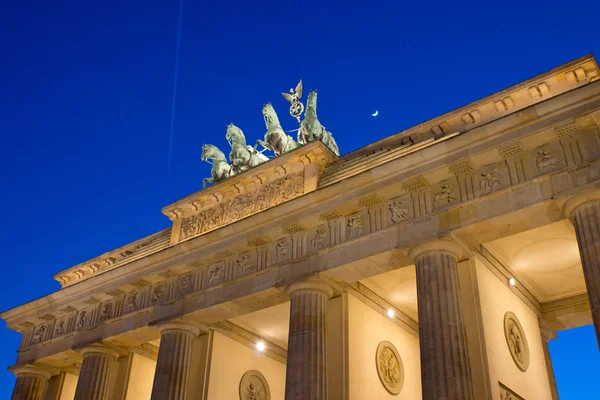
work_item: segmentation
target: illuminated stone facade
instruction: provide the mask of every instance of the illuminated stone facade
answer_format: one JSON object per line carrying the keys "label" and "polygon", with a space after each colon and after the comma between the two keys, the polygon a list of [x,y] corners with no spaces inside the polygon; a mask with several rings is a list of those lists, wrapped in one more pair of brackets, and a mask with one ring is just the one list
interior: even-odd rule
{"label": "illuminated stone facade", "polygon": [[598,334],[600,327],[600,82],[595,58],[589,55],[341,157],[316,140],[188,196],[163,209],[173,226],[54,275],[63,289],[2,313],[8,327],[24,334],[16,362],[10,368],[17,376],[13,399],[171,399],[210,400],[389,399],[558,399],[547,344],[558,330],[594,323]]}

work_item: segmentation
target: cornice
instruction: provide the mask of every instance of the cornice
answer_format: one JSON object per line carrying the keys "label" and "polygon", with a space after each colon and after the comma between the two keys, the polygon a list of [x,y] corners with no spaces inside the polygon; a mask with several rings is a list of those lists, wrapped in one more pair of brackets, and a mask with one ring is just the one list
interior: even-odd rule
{"label": "cornice", "polygon": [[[421,141],[425,138],[442,136],[452,132],[463,132],[492,121],[514,113],[522,109],[549,99],[555,96],[578,88],[587,84],[600,80],[600,71],[594,56],[590,53],[507,88],[406,129],[340,157],[335,165],[341,165],[356,157],[371,154],[379,150],[383,150],[389,146],[396,147],[401,144],[416,140]],[[532,95],[529,89],[536,88],[542,83],[546,84],[548,90],[538,96]],[[512,99],[517,97],[529,99],[516,104]],[[511,99],[512,103],[506,104],[506,98]],[[475,117],[471,116],[473,111],[477,111]],[[482,114],[482,108],[486,108],[486,112]],[[553,81],[551,85],[546,81]]]}

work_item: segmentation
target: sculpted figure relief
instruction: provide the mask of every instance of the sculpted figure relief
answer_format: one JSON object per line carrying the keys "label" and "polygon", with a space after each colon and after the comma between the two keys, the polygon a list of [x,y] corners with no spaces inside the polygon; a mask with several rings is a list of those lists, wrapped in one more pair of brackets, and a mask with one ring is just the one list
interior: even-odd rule
{"label": "sculpted figure relief", "polygon": [[32,344],[36,344],[42,342],[44,338],[44,335],[46,331],[46,325],[42,325],[35,329],[33,337],[31,342]]}
{"label": "sculpted figure relief", "polygon": [[104,321],[110,319],[112,314],[112,303],[108,302],[108,303],[103,304],[102,308],[102,312],[100,314],[99,319],[100,321]]}
{"label": "sculpted figure relief", "polygon": [[452,202],[458,200],[454,196],[455,188],[451,185],[441,185],[440,189],[441,189],[439,193],[434,194],[434,206],[440,206],[453,203]]}
{"label": "sculpted figure relief", "polygon": [[193,276],[191,275],[183,275],[179,277],[179,295],[184,295],[189,293],[193,291],[193,279],[192,281]]}
{"label": "sculpted figure relief", "polygon": [[63,321],[61,321],[56,324],[54,332],[54,336],[60,336],[66,333],[65,330],[65,326],[64,328],[65,322]]}
{"label": "sculpted figure relief", "polygon": [[240,400],[270,400],[270,391],[266,380],[262,374],[258,371],[247,371],[242,377],[240,381],[239,392]]}
{"label": "sculpted figure relief", "polygon": [[152,298],[151,296],[152,303],[156,303],[162,301],[164,298],[164,288],[162,284],[161,284],[154,286],[152,293]]}
{"label": "sculpted figure relief", "polygon": [[126,312],[130,312],[133,311],[137,309],[137,292],[134,291],[129,294],[126,299],[125,304],[125,308]]}
{"label": "sculpted figure relief", "polygon": [[275,247],[275,251],[277,258],[278,262],[284,259],[288,256],[290,248],[289,243],[284,239],[276,243]]}
{"label": "sculpted figure relief", "polygon": [[495,187],[498,186],[502,187],[503,185],[501,181],[498,177],[499,173],[498,169],[494,168],[493,170],[486,173],[481,173],[480,187],[483,194],[488,194],[494,191]]}
{"label": "sculpted figure relief", "polygon": [[78,318],[77,327],[80,328],[86,326],[88,321],[87,312],[88,311],[84,310],[80,312]]}
{"label": "sculpted figure relief", "polygon": [[389,209],[391,213],[392,217],[391,218],[393,223],[397,223],[406,219],[409,218],[411,212],[410,208],[405,206],[401,201],[394,201],[389,204]]}
{"label": "sculpted figure relief", "polygon": [[527,340],[517,316],[511,312],[506,312],[504,319],[504,331],[509,351],[515,363],[520,370],[525,371],[527,370],[529,363],[529,350]]}
{"label": "sculpted figure relief", "polygon": [[399,394],[402,389],[404,381],[404,372],[401,359],[395,347],[390,342],[384,341],[378,345],[376,353],[376,366],[379,377],[383,385],[390,394],[395,395]]}
{"label": "sculpted figure relief", "polygon": [[325,242],[327,231],[325,228],[318,228],[315,236],[311,241],[311,243],[312,249],[316,249],[321,248],[325,246]]}
{"label": "sculpted figure relief", "polygon": [[249,255],[247,254],[242,256],[238,259],[236,261],[237,266],[240,273],[246,273],[254,271],[256,267],[255,263],[251,260]]}
{"label": "sculpted figure relief", "polygon": [[298,132],[298,141],[303,145],[315,140],[321,140],[334,154],[339,155],[339,149],[337,144],[330,131],[327,130],[320,122],[317,116],[317,96],[318,92],[310,90],[307,102],[307,107],[304,118],[300,125],[300,128]]}
{"label": "sculpted figure relief", "polygon": [[360,214],[359,214],[352,216],[348,217],[348,220],[347,225],[349,229],[349,235],[350,237],[354,237],[359,236],[366,231],[363,224],[362,217]]}
{"label": "sculpted figure relief", "polygon": [[209,278],[208,283],[211,284],[221,282],[224,280],[225,272],[225,265],[224,263],[220,263],[215,265],[210,268],[208,274]]}
{"label": "sculpted figure relief", "polygon": [[241,194],[230,200],[220,203],[216,206],[201,212],[198,214],[184,219],[181,229],[181,239],[189,238],[211,230],[259,212],[293,198],[304,193],[304,176],[302,172],[301,174],[287,175],[277,179],[262,186],[255,191]]}
{"label": "sculpted figure relief", "polygon": [[550,171],[554,169],[560,168],[560,162],[558,157],[552,154],[546,150],[538,150],[536,158],[536,164],[538,168],[538,173],[544,173]]}

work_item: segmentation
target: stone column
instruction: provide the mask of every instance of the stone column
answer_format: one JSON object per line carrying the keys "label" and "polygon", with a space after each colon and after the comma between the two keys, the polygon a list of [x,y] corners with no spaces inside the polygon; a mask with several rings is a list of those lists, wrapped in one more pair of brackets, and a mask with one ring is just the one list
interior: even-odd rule
{"label": "stone column", "polygon": [[13,371],[17,377],[11,400],[41,400],[44,398],[45,394],[51,374],[48,372],[36,367],[30,366],[22,366],[14,369]]}
{"label": "stone column", "polygon": [[100,345],[95,345],[82,348],[83,360],[75,393],[74,400],[106,400],[110,399],[110,379],[114,364],[120,354],[116,351]]}
{"label": "stone column", "polygon": [[548,323],[541,319],[539,319],[540,332],[542,340],[545,361],[547,373],[551,390],[552,400],[559,400],[558,390],[552,363],[549,348],[548,342],[558,337],[555,331],[550,327]]}
{"label": "stone column", "polygon": [[316,278],[311,278],[307,281],[291,285],[287,292],[291,297],[289,335],[286,377],[285,400],[327,400],[326,345],[326,312],[327,302],[333,294],[331,287],[324,282]]}
{"label": "stone column", "polygon": [[597,340],[600,348],[600,189],[595,189],[576,196],[568,201],[564,207],[564,213],[572,222],[575,228],[584,274],[592,316],[594,323]]}
{"label": "stone column", "polygon": [[161,336],[159,352],[153,386],[151,400],[183,400],[188,398],[188,391],[190,383],[192,348],[192,342],[200,333],[199,329],[193,325],[179,322],[173,322],[160,325],[158,329]]}
{"label": "stone column", "polygon": [[420,347],[421,361],[422,395],[423,400],[473,400],[473,392],[464,323],[458,283],[457,262],[462,253],[461,247],[452,241],[435,240],[415,247],[408,253],[416,267]]}

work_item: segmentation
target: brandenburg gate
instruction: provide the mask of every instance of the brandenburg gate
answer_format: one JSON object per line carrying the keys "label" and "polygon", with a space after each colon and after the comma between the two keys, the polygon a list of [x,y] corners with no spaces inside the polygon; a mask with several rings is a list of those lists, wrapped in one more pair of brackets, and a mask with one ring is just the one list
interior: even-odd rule
{"label": "brandenburg gate", "polygon": [[165,207],[161,210],[172,222],[168,228],[55,274],[62,289],[0,314],[10,328],[23,334],[16,362],[8,368],[17,376],[12,400],[223,400],[506,399],[550,400],[558,397],[548,345],[558,331],[593,323],[600,338],[600,76],[596,59],[588,55],[340,157],[334,136],[317,117],[317,91],[310,91],[303,104],[302,83],[284,94],[290,108],[283,125],[297,125],[293,132],[284,130],[272,104],[262,107],[267,131],[261,139],[248,145],[241,129],[231,123],[225,134],[232,150],[228,155],[210,143],[203,146],[201,159],[212,163],[211,175],[200,190]]}

